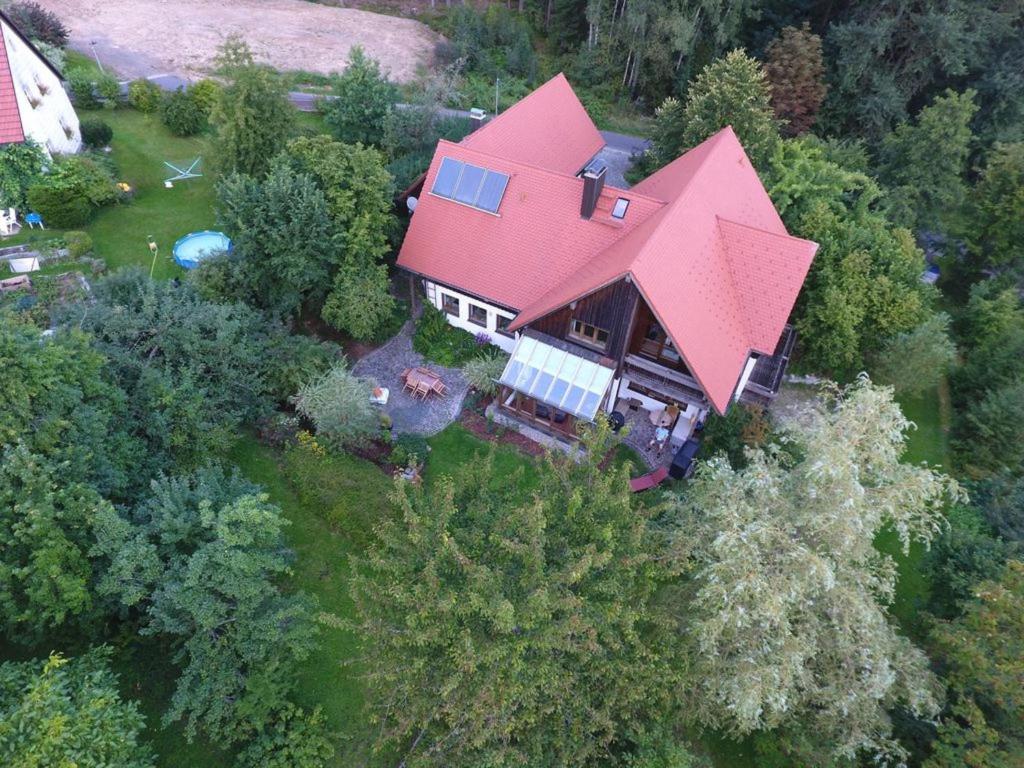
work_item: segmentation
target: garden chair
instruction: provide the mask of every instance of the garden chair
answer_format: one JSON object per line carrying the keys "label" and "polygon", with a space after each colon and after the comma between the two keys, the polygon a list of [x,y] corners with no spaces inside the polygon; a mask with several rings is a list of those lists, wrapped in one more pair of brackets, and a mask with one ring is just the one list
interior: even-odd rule
{"label": "garden chair", "polygon": [[0,235],[13,235],[17,226],[16,212],[14,208],[10,208],[6,210],[0,209]]}
{"label": "garden chair", "polygon": [[439,378],[434,381],[434,383],[431,390],[440,396],[446,396],[448,393],[448,389],[444,383]]}
{"label": "garden chair", "polygon": [[414,396],[420,396],[424,401],[432,390],[431,386],[428,382],[422,381],[418,381],[414,392]]}
{"label": "garden chair", "polygon": [[415,383],[411,378],[412,369],[407,368],[401,373],[400,377],[403,382],[403,391],[415,392]]}
{"label": "garden chair", "polygon": [[36,212],[31,212],[25,216],[25,222],[29,225],[31,229],[34,229],[36,225],[45,230],[42,216]]}

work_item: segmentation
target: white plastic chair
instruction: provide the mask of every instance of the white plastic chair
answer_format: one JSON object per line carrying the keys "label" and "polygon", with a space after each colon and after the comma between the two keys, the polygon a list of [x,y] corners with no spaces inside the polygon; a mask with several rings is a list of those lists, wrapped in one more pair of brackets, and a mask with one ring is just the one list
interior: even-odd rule
{"label": "white plastic chair", "polygon": [[16,216],[16,212],[14,208],[10,208],[6,210],[0,210],[0,234],[7,235],[13,234],[17,221]]}

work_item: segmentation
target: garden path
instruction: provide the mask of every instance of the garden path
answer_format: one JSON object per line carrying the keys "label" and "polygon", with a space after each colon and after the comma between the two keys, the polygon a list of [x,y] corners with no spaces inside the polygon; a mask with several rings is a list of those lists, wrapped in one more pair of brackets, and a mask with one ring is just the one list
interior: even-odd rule
{"label": "garden path", "polygon": [[[390,392],[388,403],[381,408],[391,417],[394,431],[400,434],[405,433],[429,436],[441,431],[458,417],[469,386],[461,371],[427,362],[412,346],[414,324],[410,321],[387,343],[360,359],[353,368],[355,375],[376,380],[379,386],[387,387]],[[405,369],[424,366],[438,374],[448,389],[448,394],[442,397],[431,393],[425,400],[414,397],[403,389],[402,373]]]}

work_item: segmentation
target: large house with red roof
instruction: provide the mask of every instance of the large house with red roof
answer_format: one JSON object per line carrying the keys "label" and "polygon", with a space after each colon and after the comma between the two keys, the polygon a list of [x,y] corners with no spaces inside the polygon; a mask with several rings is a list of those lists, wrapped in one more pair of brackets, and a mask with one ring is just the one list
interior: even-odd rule
{"label": "large house with red roof", "polygon": [[654,411],[675,405],[674,440],[685,439],[711,408],[721,414],[737,399],[767,403],[777,392],[794,339],[788,319],[816,251],[816,243],[790,236],[731,127],[726,128],[630,189],[606,184],[607,169],[596,157],[605,143],[564,76],[559,75],[458,143],[440,141],[416,203],[398,264],[421,281],[427,298],[458,327],[485,334],[511,356],[500,381],[499,406],[548,431],[573,435],[575,423],[627,404]]}
{"label": "large house with red roof", "polygon": [[79,122],[69,98],[63,87],[62,75],[32,43],[28,38],[21,34],[8,17],[0,10],[0,146],[32,139],[51,155],[77,152],[81,146]]}

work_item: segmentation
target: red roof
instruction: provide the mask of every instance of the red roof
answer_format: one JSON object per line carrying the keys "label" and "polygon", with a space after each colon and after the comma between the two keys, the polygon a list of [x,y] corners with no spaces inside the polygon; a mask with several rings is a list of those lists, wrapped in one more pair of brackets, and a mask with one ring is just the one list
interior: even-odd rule
{"label": "red roof", "polygon": [[[772,354],[818,245],[789,235],[731,128],[726,128],[628,191],[606,187],[592,220],[579,216],[583,182],[574,175],[590,158],[581,161],[583,142],[567,141],[565,155],[573,155],[572,166],[565,160],[554,170],[523,162],[537,146],[536,158],[548,157],[548,131],[561,124],[559,111],[551,99],[557,87],[544,94],[546,118],[518,123],[517,161],[482,151],[479,144],[440,142],[399,258],[400,266],[519,312],[510,329],[517,329],[628,275],[650,306],[716,409],[725,412],[751,351]],[[441,158],[448,156],[511,175],[497,217],[429,194]],[[529,105],[532,94],[481,131],[494,130],[507,115],[540,113]],[[622,222],[607,215],[618,196],[631,201]],[[573,114],[578,103],[574,96],[568,107]],[[491,135],[511,136],[506,127]]]}
{"label": "red roof", "polygon": [[17,100],[14,81],[6,48],[5,37],[7,26],[4,19],[0,18],[0,145],[23,142],[25,138]]}
{"label": "red roof", "polygon": [[462,140],[462,145],[487,154],[551,170],[574,175],[604,146],[604,140],[563,74],[559,74],[473,133]]}

